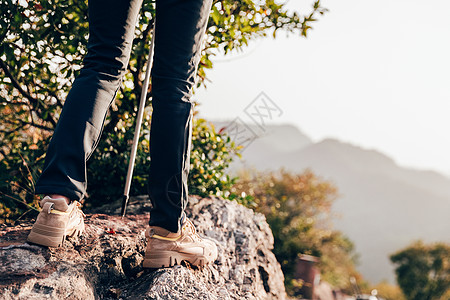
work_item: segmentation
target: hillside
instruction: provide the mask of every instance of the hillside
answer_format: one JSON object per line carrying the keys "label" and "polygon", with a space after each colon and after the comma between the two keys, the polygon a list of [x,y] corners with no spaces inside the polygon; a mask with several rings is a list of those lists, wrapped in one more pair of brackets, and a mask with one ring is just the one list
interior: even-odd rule
{"label": "hillside", "polygon": [[[256,140],[243,151],[243,161],[235,162],[230,168],[235,171],[241,168],[251,167],[260,170],[275,170],[282,167],[295,172],[301,172],[307,168],[326,179],[335,183],[339,190],[340,196],[333,207],[337,217],[334,222],[336,229],[342,230],[355,244],[360,257],[359,269],[366,278],[375,283],[384,279],[394,282],[393,268],[387,258],[390,254],[414,240],[421,239],[428,241],[448,241],[450,229],[448,214],[450,210],[450,179],[435,172],[409,169],[398,166],[391,158],[379,152],[362,148],[336,140],[328,139],[315,143],[299,130],[287,125],[267,126],[266,133]],[[287,127],[290,132],[283,132]]]}

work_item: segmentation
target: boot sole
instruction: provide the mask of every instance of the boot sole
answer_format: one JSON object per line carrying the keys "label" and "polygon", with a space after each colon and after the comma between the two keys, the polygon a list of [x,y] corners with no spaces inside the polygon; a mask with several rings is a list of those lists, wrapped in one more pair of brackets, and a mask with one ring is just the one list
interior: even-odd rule
{"label": "boot sole", "polygon": [[84,222],[79,225],[72,228],[71,230],[66,232],[65,229],[57,228],[40,224],[34,224],[34,225],[26,241],[36,244],[49,247],[57,247],[62,246],[66,237],[76,237],[80,235],[84,232]]}
{"label": "boot sole", "polygon": [[181,264],[182,261],[186,261],[195,266],[202,267],[211,262],[215,260],[215,258],[211,257],[208,258],[204,256],[184,254],[179,252],[171,251],[159,251],[156,253],[152,253],[145,256],[143,263],[143,268],[161,268],[170,267]]}

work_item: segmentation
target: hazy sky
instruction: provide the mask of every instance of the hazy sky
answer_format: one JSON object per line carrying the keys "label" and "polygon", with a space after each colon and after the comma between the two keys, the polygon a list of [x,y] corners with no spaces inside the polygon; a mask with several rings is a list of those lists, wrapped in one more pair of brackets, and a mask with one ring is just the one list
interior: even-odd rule
{"label": "hazy sky", "polygon": [[[198,109],[203,117],[211,119],[235,118],[242,115],[243,109],[263,90],[283,111],[283,115],[276,119],[277,123],[293,123],[315,141],[330,137],[364,147],[378,150],[390,156],[401,165],[423,169],[434,169],[450,175],[450,0],[381,0],[377,1],[359,0],[347,0],[333,1],[327,0],[321,4],[331,10],[315,24],[307,39],[281,33],[277,39],[268,38],[255,41],[243,52],[228,57],[216,56],[215,68],[207,74],[212,81],[205,90],[198,91],[195,97],[202,104]],[[300,0],[290,0],[289,6],[305,12],[312,1]]]}

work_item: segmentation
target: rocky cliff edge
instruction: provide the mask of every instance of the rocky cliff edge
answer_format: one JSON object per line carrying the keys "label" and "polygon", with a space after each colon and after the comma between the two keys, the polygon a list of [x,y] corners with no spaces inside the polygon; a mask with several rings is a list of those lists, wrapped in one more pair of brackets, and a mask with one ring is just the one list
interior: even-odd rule
{"label": "rocky cliff edge", "polygon": [[271,250],[273,246],[273,236],[264,216],[233,202],[217,198],[204,198],[192,197],[187,212],[200,234],[214,240],[218,246],[220,256],[213,264],[201,269],[194,268],[184,265],[152,271],[142,269],[142,263],[146,242],[144,234],[148,220],[149,200],[145,197],[137,197],[131,200],[128,216],[123,219],[117,215],[119,203],[104,207],[101,213],[88,214],[86,218],[86,233],[79,239],[66,241],[65,246],[58,248],[48,248],[26,243],[26,238],[33,223],[24,223],[19,226],[0,226],[0,299],[286,299],[286,294],[283,282],[284,278],[280,266]]}

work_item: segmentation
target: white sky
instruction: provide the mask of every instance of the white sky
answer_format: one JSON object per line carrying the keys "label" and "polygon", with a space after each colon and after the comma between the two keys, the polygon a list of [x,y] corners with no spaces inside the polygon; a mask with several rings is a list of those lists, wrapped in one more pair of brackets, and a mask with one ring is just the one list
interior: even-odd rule
{"label": "white sky", "polygon": [[[207,74],[212,81],[207,88],[197,91],[195,98],[202,104],[198,108],[200,115],[209,119],[229,119],[241,116],[244,108],[263,90],[284,112],[275,123],[293,123],[315,141],[330,137],[364,147],[379,150],[396,160],[400,165],[423,169],[433,169],[450,176],[450,28],[450,0],[381,0],[377,1],[359,0],[328,1],[321,4],[331,10],[315,24],[307,39],[292,35],[288,37],[282,32],[276,40],[270,37],[253,42],[244,52],[228,57],[216,56],[214,69]],[[305,12],[312,1],[291,0],[289,5]]]}

